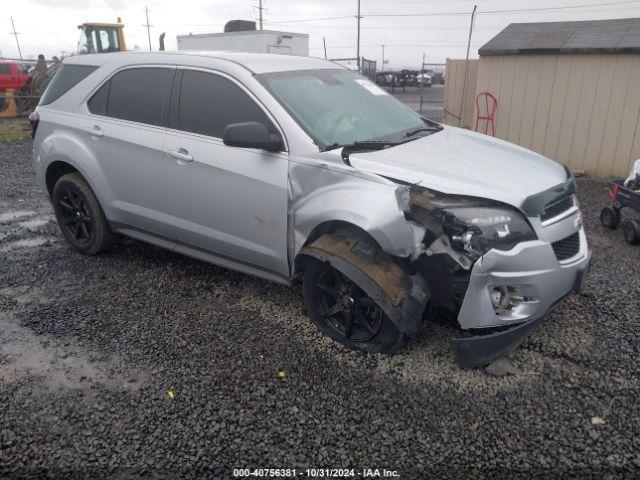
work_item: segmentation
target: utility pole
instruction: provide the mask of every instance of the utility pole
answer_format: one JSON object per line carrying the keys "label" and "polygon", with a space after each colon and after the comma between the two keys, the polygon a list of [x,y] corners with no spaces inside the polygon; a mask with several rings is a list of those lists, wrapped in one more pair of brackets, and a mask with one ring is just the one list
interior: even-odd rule
{"label": "utility pole", "polygon": [[459,121],[459,127],[463,126],[465,104],[467,85],[468,70],[468,66],[470,46],[472,34],[474,23],[475,14],[477,7],[475,4],[472,12],[466,53],[465,66],[463,84],[462,97],[460,110]]}
{"label": "utility pole", "polygon": [[360,16],[361,8],[361,0],[358,0],[357,7],[357,62],[358,72],[360,72],[361,63],[360,54],[360,26],[361,14]]}
{"label": "utility pole", "polygon": [[152,49],[150,33],[150,27],[152,27],[153,26],[149,24],[149,18],[148,14],[149,10],[148,10],[147,6],[145,6],[146,24],[144,25],[147,29],[148,34],[149,48],[150,52]]}
{"label": "utility pole", "polygon": [[324,51],[325,59],[327,59],[327,53],[326,44],[326,40],[324,36],[323,35],[323,39]]}
{"label": "utility pole", "polygon": [[259,0],[259,4],[258,8],[259,12],[259,30],[263,30],[263,13],[262,0]]}
{"label": "utility pole", "polygon": [[382,74],[384,72],[385,58],[385,45],[383,44],[381,45],[382,49],[382,59],[381,70]]}
{"label": "utility pole", "polygon": [[21,60],[23,59],[21,51],[20,44],[19,46],[18,34],[15,29],[15,26],[14,21],[12,17],[10,17],[11,22],[13,30],[13,34],[15,38],[19,54],[19,56]]}

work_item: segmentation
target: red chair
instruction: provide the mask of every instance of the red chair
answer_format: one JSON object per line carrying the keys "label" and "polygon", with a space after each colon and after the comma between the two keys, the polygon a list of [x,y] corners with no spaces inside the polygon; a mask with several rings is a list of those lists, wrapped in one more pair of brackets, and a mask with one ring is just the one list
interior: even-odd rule
{"label": "red chair", "polygon": [[[480,93],[476,98],[477,114],[475,131],[478,131],[478,126],[480,119],[485,121],[484,135],[488,133],[489,125],[491,126],[492,134],[495,138],[495,130],[494,121],[495,113],[498,107],[498,100],[490,93],[485,91]],[[484,111],[481,115],[481,97],[484,97]]]}

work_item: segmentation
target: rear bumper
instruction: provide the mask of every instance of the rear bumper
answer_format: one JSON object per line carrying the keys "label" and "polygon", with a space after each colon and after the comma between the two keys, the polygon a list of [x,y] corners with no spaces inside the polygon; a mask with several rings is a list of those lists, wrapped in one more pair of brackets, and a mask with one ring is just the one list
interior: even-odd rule
{"label": "rear bumper", "polygon": [[[539,290],[548,295],[553,294],[553,299],[550,304],[546,300],[535,305],[535,312],[510,328],[498,333],[455,339],[454,348],[457,363],[462,367],[468,368],[485,366],[513,350],[540,324],[547,314],[560,305],[565,298],[572,293],[580,293],[585,278],[588,272],[591,258],[591,252],[587,250],[584,256],[562,268],[553,272],[542,271],[525,277],[516,275],[509,278],[510,282],[526,279],[530,281],[534,281]],[[495,281],[495,276],[487,275],[489,281]],[[492,317],[496,316],[490,303]],[[540,311],[541,305],[544,310]]]}

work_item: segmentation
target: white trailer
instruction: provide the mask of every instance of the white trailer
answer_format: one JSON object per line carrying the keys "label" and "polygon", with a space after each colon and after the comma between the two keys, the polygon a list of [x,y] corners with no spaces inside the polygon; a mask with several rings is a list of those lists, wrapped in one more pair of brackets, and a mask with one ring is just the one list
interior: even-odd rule
{"label": "white trailer", "polygon": [[309,56],[309,38],[307,34],[285,32],[265,30],[250,30],[233,32],[187,35],[177,35],[177,44],[178,50],[218,50],[238,52],[263,53],[270,53],[301,56]]}

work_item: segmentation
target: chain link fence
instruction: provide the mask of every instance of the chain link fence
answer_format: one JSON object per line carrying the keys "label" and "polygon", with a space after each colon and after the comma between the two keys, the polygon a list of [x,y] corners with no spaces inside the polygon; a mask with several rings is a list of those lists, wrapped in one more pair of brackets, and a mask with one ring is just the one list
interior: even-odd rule
{"label": "chain link fence", "polygon": [[0,59],[0,119],[26,117],[37,105],[42,94],[61,64],[61,60],[55,57],[51,60],[45,60],[41,54],[37,60],[11,59],[4,58]]}
{"label": "chain link fence", "polygon": [[0,58],[0,141],[8,141],[29,138],[31,133],[31,126],[28,120],[29,114],[35,109],[39,102],[42,94],[60,66],[61,60],[56,57],[48,61],[41,54],[37,60],[30,60],[6,58]]}

